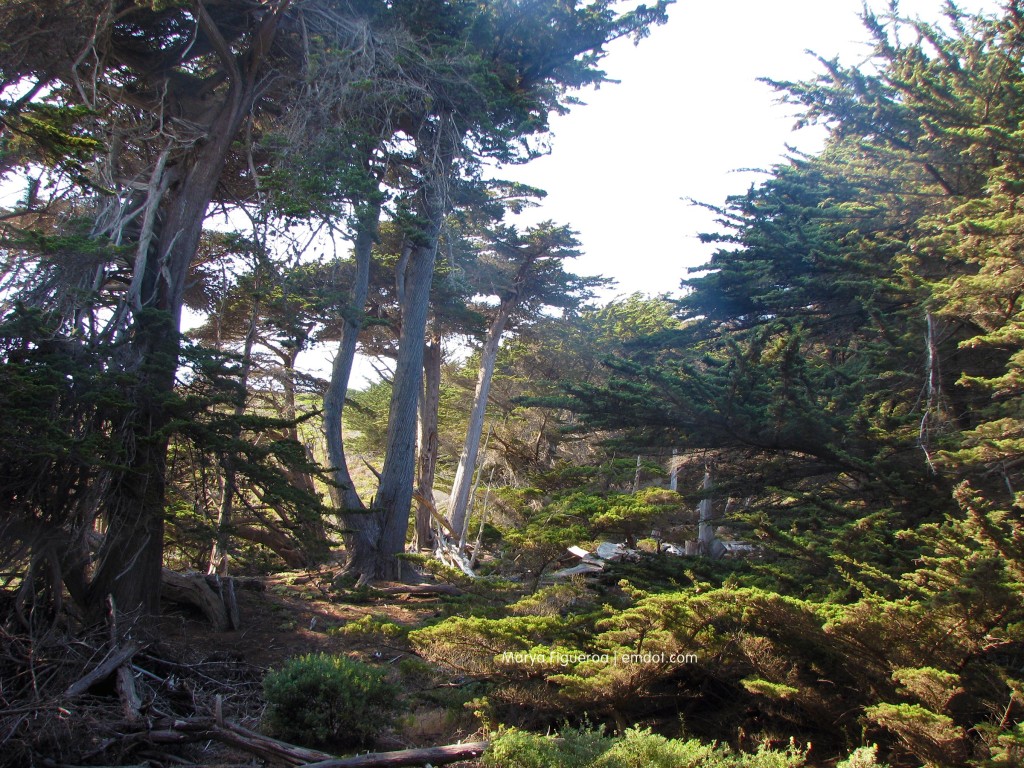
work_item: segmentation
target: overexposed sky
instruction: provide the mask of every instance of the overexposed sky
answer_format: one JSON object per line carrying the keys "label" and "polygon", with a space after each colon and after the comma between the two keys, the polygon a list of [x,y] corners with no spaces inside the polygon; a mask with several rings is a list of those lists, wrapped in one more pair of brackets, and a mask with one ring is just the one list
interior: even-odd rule
{"label": "overexposed sky", "polygon": [[[586,103],[553,120],[554,140],[551,154],[521,167],[504,167],[494,174],[547,189],[549,197],[523,221],[551,219],[579,230],[585,253],[571,266],[578,274],[601,274],[618,279],[612,294],[674,292],[687,269],[705,262],[712,249],[698,242],[696,234],[714,229],[712,213],[686,203],[686,197],[718,205],[730,194],[740,193],[765,176],[739,169],[768,168],[785,157],[787,143],[807,152],[820,149],[823,131],[811,129],[793,134],[794,108],[776,104],[777,93],[756,79],[803,80],[820,73],[820,66],[808,49],[828,59],[838,55],[844,64],[859,64],[869,55],[868,35],[860,20],[862,0],[679,0],[669,10],[670,20],[636,47],[629,41],[618,42],[604,61],[605,72],[620,82],[580,94]],[[939,20],[944,0],[901,0],[900,15]],[[997,0],[961,0],[962,10],[996,9]],[[880,12],[888,7],[887,0],[868,0],[868,6]]]}

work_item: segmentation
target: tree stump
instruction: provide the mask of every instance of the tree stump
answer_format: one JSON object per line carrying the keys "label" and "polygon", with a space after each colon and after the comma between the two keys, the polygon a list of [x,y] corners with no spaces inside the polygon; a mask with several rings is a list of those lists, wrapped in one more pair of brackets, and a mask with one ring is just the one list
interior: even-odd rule
{"label": "tree stump", "polygon": [[240,628],[239,612],[232,577],[208,576],[198,573],[181,574],[167,569],[163,569],[161,596],[169,601],[190,606],[200,611],[217,631],[227,631]]}

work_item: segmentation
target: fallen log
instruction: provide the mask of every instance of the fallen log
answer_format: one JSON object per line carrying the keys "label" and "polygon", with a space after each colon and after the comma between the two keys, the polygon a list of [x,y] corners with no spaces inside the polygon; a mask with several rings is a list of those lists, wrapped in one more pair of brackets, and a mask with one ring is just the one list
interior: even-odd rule
{"label": "fallen log", "polygon": [[463,590],[453,585],[441,584],[416,584],[414,585],[405,585],[389,587],[374,587],[372,592],[386,596],[417,595],[445,595],[458,596],[463,594]]}
{"label": "fallen log", "polygon": [[154,722],[151,729],[130,734],[123,739],[123,744],[139,743],[176,744],[214,740],[254,755],[275,765],[301,766],[334,758],[330,754],[280,741],[227,721],[218,723],[216,718],[203,717],[164,719]]}
{"label": "fallen log", "polygon": [[148,729],[126,734],[122,739],[122,745],[133,745],[138,743],[161,744],[179,744],[198,741],[216,740],[226,745],[252,754],[273,764],[291,766],[298,768],[390,768],[402,766],[441,765],[479,757],[488,746],[487,741],[366,754],[342,758],[268,737],[232,722],[210,717],[165,718],[152,722]]}
{"label": "fallen log", "polygon": [[421,748],[379,753],[372,753],[345,758],[338,758],[305,764],[302,768],[392,768],[402,766],[441,765],[479,757],[489,745],[489,741],[480,741],[436,747]]}

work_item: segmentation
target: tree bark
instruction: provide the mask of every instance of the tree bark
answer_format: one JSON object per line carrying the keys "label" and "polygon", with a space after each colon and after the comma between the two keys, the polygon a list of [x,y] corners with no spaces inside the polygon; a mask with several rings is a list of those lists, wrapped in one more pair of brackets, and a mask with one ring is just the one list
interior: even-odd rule
{"label": "tree bark", "polygon": [[711,471],[709,467],[705,472],[702,484],[702,489],[704,496],[699,504],[698,511],[698,547],[702,556],[710,558],[712,554],[712,546],[715,540],[715,533],[713,523],[712,500],[710,494],[712,483]]}
{"label": "tree bark", "polygon": [[449,506],[449,518],[453,529],[460,532],[465,529],[472,478],[476,465],[491,384],[502,334],[515,306],[514,301],[504,301],[488,329],[482,349],[477,381],[467,433],[453,484]]}
{"label": "tree bark", "polygon": [[353,284],[350,288],[344,320],[342,336],[332,367],[330,383],[323,400],[326,443],[334,486],[330,489],[331,497],[336,508],[343,513],[347,510],[363,510],[364,506],[356,491],[349,472],[343,440],[342,416],[359,336],[363,323],[363,314],[368,294],[372,248],[379,222],[380,207],[376,206],[361,219],[354,244],[355,275]]}
{"label": "tree bark", "polygon": [[135,379],[126,392],[121,434],[125,452],[123,462],[113,470],[101,512],[107,532],[98,554],[86,608],[94,615],[103,610],[109,594],[124,613],[158,614],[163,550],[166,459],[172,415],[168,408],[173,394],[180,347],[180,325],[184,291],[189,269],[197,251],[207,209],[215,193],[233,141],[253,105],[259,68],[274,38],[286,3],[266,15],[254,33],[245,58],[232,55],[224,64],[231,75],[219,108],[205,125],[205,140],[194,144],[164,166],[160,186],[166,187],[150,246],[137,252],[131,297],[134,306],[126,344],[127,359],[126,371]]}
{"label": "tree bark", "polygon": [[429,297],[443,209],[438,205],[431,220],[427,242],[413,248],[405,278],[405,302],[403,306],[401,332],[389,413],[385,458],[374,506],[376,540],[371,549],[355,553],[358,560],[354,563],[363,581],[378,579],[395,580],[400,579],[400,564],[396,556],[404,551],[412,500],[416,461],[417,411],[423,371],[424,338],[429,302]]}
{"label": "tree bark", "polygon": [[172,602],[189,605],[199,610],[207,619],[216,631],[227,631],[233,628],[229,608],[222,596],[210,586],[205,577],[196,573],[185,575],[164,568],[163,572],[162,591],[164,597]]}
{"label": "tree bark", "polygon": [[418,470],[416,487],[418,498],[415,520],[414,549],[432,550],[433,530],[431,508],[434,504],[433,489],[439,448],[438,425],[442,353],[439,333],[434,333],[424,348],[424,377],[419,410]]}
{"label": "tree bark", "polygon": [[417,409],[423,374],[424,343],[433,275],[439,236],[448,204],[448,187],[450,183],[457,137],[449,117],[442,116],[436,125],[424,128],[427,132],[420,141],[421,154],[434,160],[425,170],[425,179],[417,195],[416,203],[421,225],[404,270],[396,276],[402,287],[402,322],[390,405],[385,457],[373,511],[364,525],[365,533],[354,548],[348,571],[358,575],[361,584],[378,579],[395,580],[401,578],[401,564],[397,556],[404,552],[412,503],[416,466]]}

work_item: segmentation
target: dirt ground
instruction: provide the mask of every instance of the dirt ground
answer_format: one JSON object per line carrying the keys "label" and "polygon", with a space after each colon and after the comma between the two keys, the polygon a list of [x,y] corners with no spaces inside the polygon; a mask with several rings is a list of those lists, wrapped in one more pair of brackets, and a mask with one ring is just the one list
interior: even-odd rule
{"label": "dirt ground", "polygon": [[[386,617],[399,624],[412,625],[435,611],[436,597],[404,596],[353,603],[345,602],[345,595],[331,592],[331,574],[298,571],[276,574],[256,582],[243,581],[237,591],[241,623],[239,631],[216,632],[203,617],[190,609],[167,604],[160,622],[160,640],[185,655],[215,651],[228,654],[264,670],[271,668],[294,656],[313,652],[358,653],[351,643],[329,634],[331,630],[368,615]],[[363,649],[370,656],[374,649]]]}
{"label": "dirt ground", "polygon": [[[215,631],[201,614],[181,605],[165,604],[158,637],[150,650],[162,657],[178,659],[195,669],[207,664],[233,664],[240,681],[235,696],[229,692],[225,698],[224,713],[227,718],[251,729],[258,730],[262,704],[258,684],[264,674],[292,657],[315,652],[347,655],[372,664],[394,666],[410,655],[400,639],[390,646],[365,636],[353,637],[334,631],[368,615],[410,627],[442,612],[438,595],[402,595],[382,597],[333,591],[331,587],[332,572],[287,572],[256,580],[240,580],[237,591],[241,629],[227,632]],[[400,718],[399,725],[381,734],[368,750],[385,751],[449,744],[479,738],[472,715],[449,705],[431,703],[428,696]],[[207,746],[201,759],[222,765],[260,765],[252,756],[215,745]],[[448,687],[445,681],[438,680],[439,690]],[[378,584],[379,589],[399,585]],[[211,674],[219,674],[219,668],[211,667]],[[471,767],[473,761],[457,764]]]}

